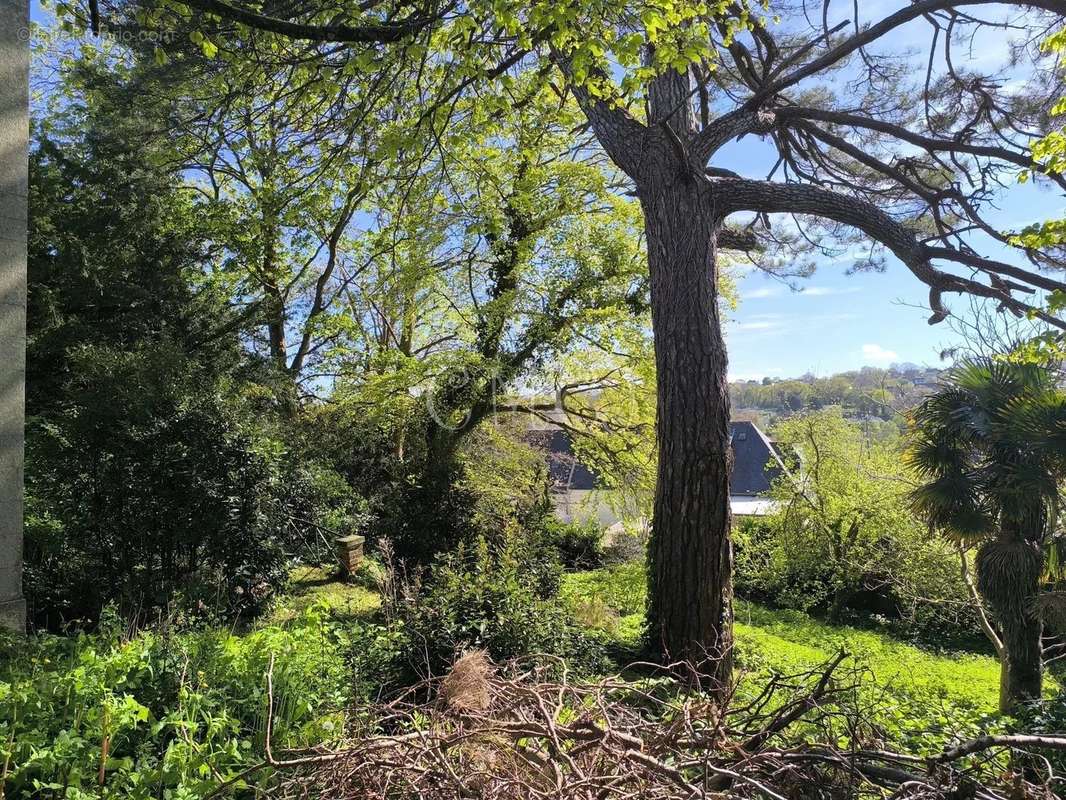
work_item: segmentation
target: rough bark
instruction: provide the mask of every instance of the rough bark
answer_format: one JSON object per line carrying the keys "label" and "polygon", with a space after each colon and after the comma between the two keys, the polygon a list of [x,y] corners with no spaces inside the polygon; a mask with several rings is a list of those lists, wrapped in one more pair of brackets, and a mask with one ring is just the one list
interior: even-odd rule
{"label": "rough bark", "polygon": [[1002,625],[1007,658],[1006,698],[1001,700],[1001,704],[1008,710],[1012,710],[1025,703],[1040,699],[1042,692],[1042,650],[1041,646],[1042,626],[1040,619],[1032,613],[1025,613],[1008,625]]}
{"label": "rough bark", "polygon": [[694,663],[717,680],[719,691],[729,684],[732,671],[732,553],[729,484],[731,461],[726,347],[722,334],[717,285],[717,246],[725,211],[719,188],[705,177],[701,157],[693,151],[695,126],[688,75],[667,71],[649,86],[648,127],[588,96],[580,87],[574,90],[599,139],[614,162],[634,180],[644,213],[651,287],[651,300],[657,372],[657,428],[658,468],[649,559],[648,643],[665,661],[682,660]]}
{"label": "rough bark", "polygon": [[716,239],[717,216],[712,195],[705,184],[679,174],[667,164],[662,167],[667,180],[640,193],[646,221],[657,373],[657,416],[658,470],[650,560],[649,631],[651,643],[666,659],[684,659],[707,667],[723,686],[729,682],[732,668],[732,546],[730,537],[729,480],[731,461],[726,347],[722,335],[717,286]]}
{"label": "rough bark", "polygon": [[1043,562],[1039,536],[1027,536],[1008,522],[998,537],[982,545],[977,556],[978,588],[994,614],[1000,630],[1003,649],[1001,662],[1006,670],[1005,680],[1001,682],[1000,707],[1008,714],[1022,704],[1041,698],[1043,672],[1042,621],[1032,604],[1039,593]]}

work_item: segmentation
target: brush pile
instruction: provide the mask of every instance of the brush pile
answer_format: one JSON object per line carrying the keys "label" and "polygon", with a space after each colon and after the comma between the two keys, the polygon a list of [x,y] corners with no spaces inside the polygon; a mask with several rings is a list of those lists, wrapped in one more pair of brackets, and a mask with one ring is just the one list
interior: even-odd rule
{"label": "brush pile", "polygon": [[270,755],[268,765],[277,769],[279,795],[360,800],[419,798],[426,800],[490,799],[677,800],[684,798],[767,798],[771,800],[869,798],[942,798],[946,800],[1012,800],[1060,797],[1065,785],[1039,750],[1066,750],[1066,737],[1002,736],[962,742],[933,756],[922,757],[884,750],[856,699],[857,676],[840,669],[843,653],[819,671],[773,678],[757,696],[739,697],[735,688],[725,705],[715,698],[702,675],[677,665],[670,670],[641,664],[626,672],[641,677],[584,683],[568,681],[564,666],[550,660],[494,665],[481,651],[462,656],[447,676],[421,684],[396,700],[362,711],[344,750]]}

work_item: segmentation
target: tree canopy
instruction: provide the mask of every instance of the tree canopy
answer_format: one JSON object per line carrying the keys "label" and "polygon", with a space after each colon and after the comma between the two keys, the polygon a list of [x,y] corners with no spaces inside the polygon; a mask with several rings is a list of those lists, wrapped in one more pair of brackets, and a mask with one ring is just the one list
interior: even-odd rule
{"label": "tree canopy", "polygon": [[[437,152],[447,152],[455,131],[471,131],[524,107],[527,82],[579,107],[596,144],[620,170],[643,211],[656,361],[658,466],[651,582],[651,638],[662,651],[685,656],[712,650],[728,672],[731,567],[728,541],[729,407],[718,291],[718,248],[741,249],[756,266],[785,273],[800,249],[839,253],[867,241],[857,267],[878,267],[891,254],[927,287],[932,324],[948,318],[950,294],[982,298],[1005,312],[1064,328],[1055,299],[1066,289],[1058,246],[999,229],[994,206],[1020,173],[1061,191],[1066,182],[1045,150],[1054,146],[1054,135],[1037,146],[1063,93],[1054,48],[1041,48],[1066,13],[1062,0],[1037,0],[1005,6],[985,0],[921,0],[886,10],[810,2],[522,3],[376,3],[350,8],[315,2],[258,6],[222,0],[163,1],[148,4],[100,3],[100,21],[166,35],[148,46],[161,68],[258,81],[282,74],[302,120],[322,119],[324,132],[301,147],[317,154],[315,170],[338,153],[377,152],[414,186]],[[1009,64],[961,65],[958,48],[989,36],[1011,37]],[[732,164],[728,144],[744,136],[760,139],[767,153],[765,168]],[[91,23],[97,12],[63,4],[68,18]],[[521,138],[513,130],[500,139],[521,155]],[[268,246],[276,237],[266,228],[255,246]],[[350,146],[379,136],[369,150]],[[281,327],[272,324],[275,356]]]}

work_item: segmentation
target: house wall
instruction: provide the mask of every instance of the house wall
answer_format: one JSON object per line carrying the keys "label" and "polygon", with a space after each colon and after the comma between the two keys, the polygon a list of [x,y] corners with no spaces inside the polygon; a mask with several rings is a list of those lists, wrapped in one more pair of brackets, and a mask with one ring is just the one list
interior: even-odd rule
{"label": "house wall", "polygon": [[[554,494],[553,501],[556,515],[561,521],[569,523],[584,523],[594,518],[601,528],[606,529],[624,520],[637,520],[640,514],[635,510],[629,514],[618,512],[608,493],[601,490],[571,490]],[[774,509],[774,501],[760,496],[731,496],[730,501],[734,517],[768,516]]]}
{"label": "house wall", "polygon": [[607,528],[621,521],[622,517],[612,505],[608,494],[601,490],[571,490],[567,492],[559,492],[552,495],[556,515],[561,521],[569,523],[584,523],[594,519],[600,527]]}

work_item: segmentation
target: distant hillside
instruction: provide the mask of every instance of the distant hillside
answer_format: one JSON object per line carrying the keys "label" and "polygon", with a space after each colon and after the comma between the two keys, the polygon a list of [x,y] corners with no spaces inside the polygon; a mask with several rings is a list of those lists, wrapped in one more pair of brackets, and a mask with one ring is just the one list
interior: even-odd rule
{"label": "distant hillside", "polygon": [[870,423],[874,429],[899,429],[903,412],[912,407],[934,386],[941,370],[906,364],[883,369],[868,367],[822,378],[810,375],[789,379],[765,378],[761,381],[737,381],[729,384],[734,417],[751,419],[764,425],[770,425],[779,418],[803,411],[839,405],[848,417]]}

